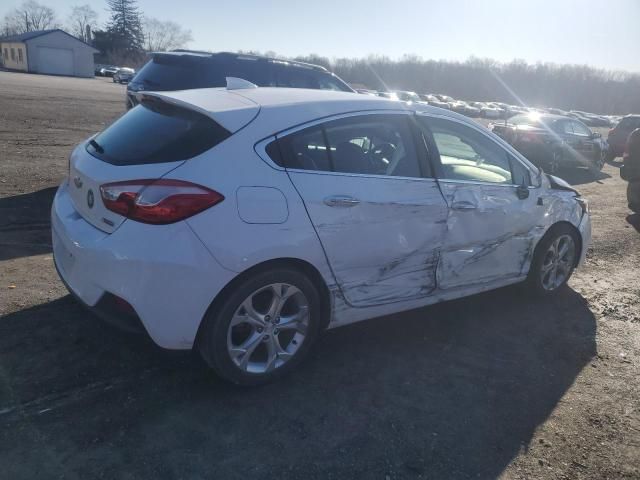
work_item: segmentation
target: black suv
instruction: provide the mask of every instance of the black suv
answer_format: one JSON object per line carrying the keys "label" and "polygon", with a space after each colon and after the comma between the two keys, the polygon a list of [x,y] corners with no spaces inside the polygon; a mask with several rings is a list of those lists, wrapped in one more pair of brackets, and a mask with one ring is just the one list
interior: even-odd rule
{"label": "black suv", "polygon": [[344,81],[323,67],[305,63],[253,55],[228,53],[227,52],[213,53],[179,50],[170,52],[154,53],[150,61],[143,66],[127,86],[127,109],[137,104],[135,93],[142,90],[157,91],[180,90],[200,88],[226,87],[226,77],[237,77],[262,86],[320,89],[354,92]]}

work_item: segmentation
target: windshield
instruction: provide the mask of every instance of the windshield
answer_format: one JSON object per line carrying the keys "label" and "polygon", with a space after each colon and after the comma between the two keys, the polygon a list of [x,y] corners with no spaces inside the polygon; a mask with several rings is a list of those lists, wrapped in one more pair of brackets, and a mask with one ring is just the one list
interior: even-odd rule
{"label": "windshield", "polygon": [[518,115],[511,118],[509,122],[515,125],[524,126],[529,126],[539,128],[551,128],[557,120],[546,117],[540,117],[539,115],[531,114],[533,115],[527,114],[523,115]]}

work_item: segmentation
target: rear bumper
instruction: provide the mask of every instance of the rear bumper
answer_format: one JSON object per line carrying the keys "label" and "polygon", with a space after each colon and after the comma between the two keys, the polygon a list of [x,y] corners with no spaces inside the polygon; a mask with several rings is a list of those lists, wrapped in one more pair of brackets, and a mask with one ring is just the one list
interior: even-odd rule
{"label": "rear bumper", "polygon": [[84,305],[100,311],[100,302],[108,293],[122,298],[132,306],[149,336],[161,347],[172,349],[188,349],[192,347],[201,321],[208,307],[219,291],[233,278],[234,274],[219,265],[185,222],[159,226],[152,226],[126,220],[112,235],[102,232],[85,221],[74,208],[65,182],[56,193],[51,214],[54,261],[60,276],[67,287]]}

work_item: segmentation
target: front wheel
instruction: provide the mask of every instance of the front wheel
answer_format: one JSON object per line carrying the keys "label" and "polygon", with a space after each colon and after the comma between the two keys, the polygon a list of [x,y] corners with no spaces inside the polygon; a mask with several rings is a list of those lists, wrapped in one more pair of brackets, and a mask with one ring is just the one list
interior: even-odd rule
{"label": "front wheel", "polygon": [[527,281],[536,293],[548,295],[555,292],[562,288],[568,281],[576,267],[579,251],[579,238],[575,231],[568,225],[558,225],[549,230],[540,241],[534,254]]}
{"label": "front wheel", "polygon": [[599,149],[596,153],[595,157],[592,164],[590,165],[590,169],[595,173],[601,171],[605,163],[607,155],[607,153],[605,150]]}
{"label": "front wheel", "polygon": [[284,268],[255,274],[240,281],[220,306],[206,315],[198,345],[204,360],[222,377],[236,384],[246,386],[263,384],[275,380],[296,367],[309,351],[320,331],[321,319],[320,297],[317,289],[307,276],[296,270]]}

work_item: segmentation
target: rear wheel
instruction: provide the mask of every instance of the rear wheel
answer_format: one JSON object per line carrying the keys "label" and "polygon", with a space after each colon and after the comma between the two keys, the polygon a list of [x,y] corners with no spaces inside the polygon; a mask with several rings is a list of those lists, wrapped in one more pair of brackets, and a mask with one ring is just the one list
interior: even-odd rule
{"label": "rear wheel", "polygon": [[574,270],[578,259],[579,249],[578,251],[579,239],[574,229],[568,225],[561,224],[551,228],[537,246],[530,269],[527,281],[537,294],[551,294],[563,287],[568,281]]}
{"label": "rear wheel", "polygon": [[278,378],[295,368],[306,355],[319,334],[320,326],[320,295],[311,280],[297,270],[283,268],[257,274],[246,278],[237,285],[220,307],[209,313],[205,319],[199,342],[199,349],[204,359],[221,377],[240,385],[256,385],[269,382]]}

